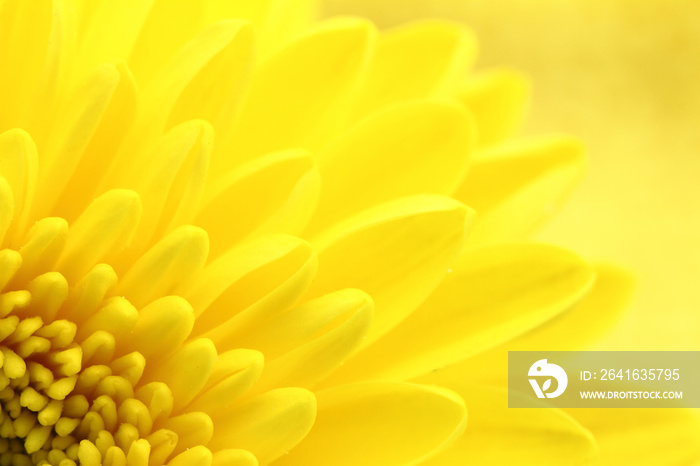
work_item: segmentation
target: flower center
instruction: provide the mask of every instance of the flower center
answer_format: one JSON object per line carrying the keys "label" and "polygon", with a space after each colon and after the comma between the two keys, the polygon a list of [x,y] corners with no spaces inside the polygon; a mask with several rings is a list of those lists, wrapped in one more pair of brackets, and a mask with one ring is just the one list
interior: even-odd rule
{"label": "flower center", "polygon": [[[64,320],[58,320],[46,325],[39,316],[21,318],[16,315],[9,315],[0,319],[0,349],[2,364],[0,368],[0,402],[2,406],[2,422],[0,426],[0,437],[5,440],[0,443],[0,464],[21,464],[30,460],[33,465],[52,456],[51,464],[66,458],[77,460],[78,440],[74,435],[89,407],[85,394],[74,392],[82,366],[83,348],[75,342],[76,327],[74,323]],[[28,300],[27,292],[4,293],[3,298],[15,298],[15,304],[22,305]]]}
{"label": "flower center", "polygon": [[[99,330],[80,340],[77,325],[67,320],[56,320],[47,324],[38,316],[24,316],[21,309],[0,319],[0,464],[25,465],[47,462],[52,465],[80,463],[92,464],[89,459],[99,454],[103,464],[119,464],[121,459],[133,456],[164,460],[175,451],[178,436],[165,428],[153,433],[154,417],[167,418],[172,408],[172,394],[164,384],[153,382],[134,389],[143,373],[146,359],[139,353],[133,352],[114,359],[114,337],[107,332]],[[3,293],[2,301],[14,300],[12,308],[29,304],[28,291]]]}

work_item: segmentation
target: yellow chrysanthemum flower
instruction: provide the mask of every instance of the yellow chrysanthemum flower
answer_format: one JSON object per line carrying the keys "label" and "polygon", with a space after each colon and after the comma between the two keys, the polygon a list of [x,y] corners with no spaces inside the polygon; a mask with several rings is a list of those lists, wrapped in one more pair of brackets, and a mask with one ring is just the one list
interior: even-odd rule
{"label": "yellow chrysanthemum flower", "polygon": [[[595,443],[587,432],[560,410],[544,410],[527,418],[502,412],[500,390],[455,383],[434,381],[450,371],[432,372],[494,348],[531,330],[576,304],[593,285],[594,269],[573,254],[550,245],[498,242],[517,239],[550,214],[579,174],[583,161],[579,144],[565,136],[506,143],[522,112],[527,86],[517,73],[501,70],[464,79],[476,52],[473,36],[459,25],[425,21],[380,34],[364,19],[341,18],[306,27],[312,11],[304,2],[144,1],[122,2],[3,0],[0,4],[0,215],[1,250],[0,464],[108,465],[401,464],[441,464],[501,454],[495,447],[504,437],[512,439],[511,459],[522,445],[552,443],[552,451],[583,462],[595,457]],[[474,404],[475,435],[463,435],[467,421],[466,401]],[[466,203],[480,212],[477,223]]]}

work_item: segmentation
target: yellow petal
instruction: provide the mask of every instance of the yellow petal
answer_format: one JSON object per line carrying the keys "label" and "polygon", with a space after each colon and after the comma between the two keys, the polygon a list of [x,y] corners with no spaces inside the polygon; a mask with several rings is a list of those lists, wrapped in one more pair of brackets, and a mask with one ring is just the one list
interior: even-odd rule
{"label": "yellow petal", "polygon": [[263,354],[258,351],[246,349],[235,349],[219,354],[212,373],[198,396],[188,405],[187,410],[202,411],[212,415],[234,403],[236,399],[248,390],[253,384],[257,382],[263,369]]}
{"label": "yellow petal", "polygon": [[[142,24],[136,22],[130,27],[138,26],[138,36],[134,38],[135,43],[131,46],[130,64],[136,72],[140,82],[148,82],[177,51],[181,45],[189,41],[198,34],[203,25],[201,21],[207,1],[194,2],[179,2],[175,8],[173,2],[158,0],[149,0],[138,8],[143,9],[148,8],[146,17]],[[120,32],[116,37],[122,37]],[[130,37],[127,36],[127,45]],[[138,15],[135,19],[139,21]]]}
{"label": "yellow petal", "polygon": [[255,26],[257,34],[261,30],[264,23],[271,10],[273,3],[280,3],[275,0],[259,0],[254,2],[242,1],[225,1],[211,0],[205,2],[204,17],[204,23],[209,24],[226,19],[237,18],[249,21]]}
{"label": "yellow petal", "polygon": [[189,466],[193,465],[202,466],[211,466],[213,460],[211,451],[204,446],[198,445],[181,453],[167,463],[167,466]]}
{"label": "yellow petal", "polygon": [[61,311],[61,315],[72,320],[72,321],[82,323],[86,319],[92,316],[104,299],[117,283],[118,277],[112,268],[106,264],[97,264],[94,268],[79,281],[76,285],[71,288],[69,296]]}
{"label": "yellow petal", "polygon": [[664,464],[696,464],[700,459],[700,447],[697,440],[700,436],[700,421],[694,411],[685,409],[577,409],[568,411],[570,415],[593,433],[600,449],[600,460],[596,465],[609,466],[624,464],[632,464],[640,466],[654,466]]}
{"label": "yellow petal", "polygon": [[64,189],[56,203],[54,210],[55,214],[64,218],[71,222],[85,209],[91,199],[107,189],[97,190],[113,161],[120,146],[119,142],[131,127],[135,116],[137,104],[136,85],[130,72],[124,63],[118,62],[113,65],[119,76],[118,82],[107,107],[97,127]]}
{"label": "yellow petal", "polygon": [[471,244],[517,239],[532,232],[534,228],[554,213],[569,193],[582,172],[585,160],[581,143],[568,137],[545,137],[528,141],[518,141],[495,147],[486,154],[482,153],[470,168],[470,172],[453,196],[474,208],[479,213],[479,219],[469,240]]}
{"label": "yellow petal", "polygon": [[40,316],[35,316],[33,317],[23,319],[16,325],[12,335],[5,338],[6,344],[11,345],[22,341],[29,337],[37,330],[42,327],[43,322]]}
{"label": "yellow petal", "polygon": [[297,0],[293,1],[281,0],[231,1],[210,0],[205,3],[204,19],[203,23],[206,24],[230,18],[244,19],[252,22],[255,27],[257,45],[256,50],[259,56],[265,57],[307,29],[315,18],[318,0]]}
{"label": "yellow petal", "polygon": [[127,466],[126,460],[126,456],[121,448],[115,446],[111,446],[106,449],[103,465],[108,466]]}
{"label": "yellow petal", "polygon": [[460,106],[446,101],[420,101],[396,105],[369,117],[346,133],[319,157],[319,168],[323,185],[323,193],[311,224],[307,231],[309,235],[339,220],[380,203],[411,195],[426,193],[448,195],[456,188],[466,173],[470,150],[474,139],[471,117]]}
{"label": "yellow petal", "polygon": [[367,82],[361,96],[357,111],[361,115],[385,105],[399,101],[430,97],[444,97],[451,94],[476,56],[476,41],[474,35],[461,24],[442,21],[422,21],[390,30],[382,34]]}
{"label": "yellow petal", "polygon": [[131,445],[128,449],[126,460],[127,466],[147,466],[151,447],[149,443],[144,439],[136,439]]}
{"label": "yellow petal", "polygon": [[418,382],[444,384],[458,379],[465,373],[472,374],[471,379],[492,385],[506,386],[508,351],[530,351],[545,348],[554,351],[578,351],[591,349],[591,344],[605,336],[616,324],[626,309],[633,287],[634,279],[625,271],[615,267],[595,263],[594,269],[596,277],[592,287],[574,307],[537,327],[490,350],[457,364],[418,378]]}
{"label": "yellow petal", "polygon": [[[12,379],[17,379],[21,377],[25,374],[27,366],[25,361],[9,348],[5,347],[0,347],[0,350],[3,355],[3,368],[6,376]],[[48,393],[51,397],[51,393]]]}
{"label": "yellow petal", "polygon": [[135,393],[136,398],[142,402],[148,409],[152,420],[157,423],[164,419],[168,418],[172,412],[173,406],[173,397],[172,392],[168,386],[161,382],[153,382],[140,386]]}
{"label": "yellow petal", "polygon": [[290,44],[258,67],[254,74],[237,124],[225,145],[225,153],[235,154],[228,163],[229,167],[263,154],[289,147],[300,147],[315,150],[332,136],[346,117],[359,80],[363,74],[375,32],[371,24],[363,20],[343,18],[325,22],[315,29]]}
{"label": "yellow petal", "polygon": [[6,285],[10,282],[22,265],[22,257],[20,253],[11,249],[4,249],[0,251],[0,292],[4,289]]}
{"label": "yellow petal", "polygon": [[[140,437],[136,428],[136,427],[129,424],[121,424],[114,436],[116,446],[121,448],[124,452],[128,453],[132,444]],[[138,463],[137,462],[138,466],[142,466],[142,463]],[[130,466],[132,464],[126,463]],[[133,455],[131,457],[135,459]]]}
{"label": "yellow petal", "polygon": [[80,325],[79,330],[76,336],[80,342],[96,331],[101,330],[107,331],[111,334],[118,340],[126,337],[134,328],[138,320],[138,312],[132,303],[122,297],[113,297],[108,300],[103,307],[99,310],[86,321]]}
{"label": "yellow petal", "polygon": [[121,355],[133,350],[138,351],[150,361],[154,361],[158,356],[164,357],[171,351],[176,349],[184,342],[191,332],[195,320],[192,308],[186,300],[177,296],[167,296],[157,300],[140,310],[137,324],[129,336],[119,341]]}
{"label": "yellow petal", "polygon": [[35,88],[43,67],[51,25],[52,8],[51,3],[47,2],[35,5],[30,5],[20,0],[5,0],[0,7],[0,67],[5,70],[13,70],[12,74],[5,71],[0,78],[0,99],[3,103],[3,111],[0,115],[0,128],[6,129],[16,125],[32,92]]}
{"label": "yellow petal", "polygon": [[593,343],[602,338],[617,324],[628,309],[628,305],[635,287],[635,279],[630,272],[615,266],[598,263],[594,265],[596,278],[592,288],[574,308],[530,332],[523,335],[512,342],[513,347],[522,348],[532,348],[546,344],[547,350],[558,351],[579,351],[589,347]]}
{"label": "yellow petal", "polygon": [[178,442],[173,454],[176,455],[184,451],[197,445],[207,445],[212,438],[214,431],[214,426],[211,419],[207,414],[200,412],[189,412],[180,416],[170,417],[164,420],[163,425],[166,429],[170,430],[176,433],[178,437]]}
{"label": "yellow petal", "polygon": [[79,459],[81,464],[90,465],[97,465],[101,464],[102,460],[101,454],[97,448],[93,443],[88,440],[82,440],[79,447],[78,454]]}
{"label": "yellow petal", "polygon": [[432,292],[442,279],[461,248],[465,238],[469,216],[467,208],[452,199],[436,196],[416,196],[384,204],[364,212],[335,226],[312,241],[319,255],[319,273],[309,292],[309,296],[313,297],[348,287],[361,289],[369,294],[375,302],[375,318],[366,342],[372,342],[392,328],[407,316]]}
{"label": "yellow petal", "polygon": [[593,268],[576,255],[560,248],[537,244],[506,244],[468,251],[431,296],[410,316],[392,331],[349,361],[332,378],[334,383],[362,378],[408,379],[457,362],[494,347],[530,330],[574,306],[590,288],[595,277]]}
{"label": "yellow petal", "polygon": [[[310,27],[316,19],[319,2],[319,0],[296,0],[292,1],[284,0],[271,0],[268,14],[260,28],[260,47],[261,53],[265,56],[290,40],[295,38]],[[260,0],[261,4],[266,0]]]}
{"label": "yellow petal", "polygon": [[126,190],[112,190],[95,199],[92,203],[70,228],[67,244],[56,268],[63,273],[69,281],[74,283],[92,268],[97,262],[104,261],[108,262],[117,256],[129,244],[131,237],[137,226],[141,213],[141,205],[139,197],[135,192]]}
{"label": "yellow petal", "polygon": [[[61,1],[44,2],[39,4],[28,4],[20,0],[6,0],[0,7],[0,69],[13,71],[4,73],[0,79],[0,99],[3,103],[3,110],[0,116],[0,128],[5,129],[18,126],[28,128],[33,135],[37,130],[43,134],[43,130],[51,120],[56,90],[65,82],[68,56],[72,51],[75,39],[70,6]],[[39,106],[46,112],[39,115],[34,111]]]}
{"label": "yellow petal", "polygon": [[242,345],[259,349],[266,355],[267,363],[261,379],[255,387],[256,393],[279,386],[297,386],[309,388],[337,368],[356,348],[362,340],[370,327],[374,307],[371,297],[362,291],[350,289],[333,293],[310,301],[296,308],[292,309],[255,331]]}
{"label": "yellow petal", "polygon": [[193,285],[182,294],[193,306],[198,314],[194,335],[203,334],[214,340],[221,351],[236,347],[236,337],[244,333],[251,327],[258,326],[291,306],[307,289],[316,272],[316,258],[309,244],[297,238],[281,235],[270,235],[246,244],[240,248],[229,252],[205,268]]}
{"label": "yellow petal", "polygon": [[34,334],[36,335],[50,340],[53,348],[65,348],[72,344],[76,333],[76,325],[72,322],[64,320],[56,320],[40,329]]}
{"label": "yellow petal", "polygon": [[[180,94],[170,113],[168,127],[193,119],[207,120],[214,129],[216,135],[222,138],[229,130],[240,109],[241,100],[247,85],[253,58],[254,40],[254,31],[250,24],[235,19],[214,24],[203,31],[199,44],[189,44],[174,58],[174,63],[191,65],[197,62],[197,71]],[[203,65],[199,65],[202,55],[202,50],[213,41],[220,50]],[[163,83],[156,79],[153,85],[160,87]],[[229,157],[229,154],[222,154],[222,157]],[[179,71],[180,67],[173,67]]]}
{"label": "yellow petal", "polygon": [[283,455],[298,443],[310,430],[316,415],[316,401],[313,393],[301,388],[281,388],[257,396],[219,413],[213,419],[217,434],[208,445],[213,450],[228,448],[244,449],[253,453],[261,464],[266,464]]}
{"label": "yellow petal", "polygon": [[91,9],[89,21],[83,20],[85,27],[81,37],[80,62],[83,67],[89,68],[107,60],[116,59],[127,60],[130,55],[153,4],[155,0],[125,0],[117,4],[110,2],[95,2]]}
{"label": "yellow petal", "polygon": [[[209,26],[179,50],[146,86],[140,96],[139,110],[133,130],[127,138],[119,154],[121,166],[130,166],[151,150],[155,137],[159,137],[163,131],[189,120],[200,119],[211,123],[216,134],[225,133],[230,125],[237,108],[248,70],[253,39],[251,26],[241,21],[223,21]],[[148,53],[143,62],[150,66],[158,64],[150,50],[139,46],[134,50]],[[165,8],[163,19],[172,24],[172,8],[167,7],[168,2],[157,2]],[[139,69],[138,58],[134,57],[130,63],[136,77],[140,77],[144,74]],[[170,35],[159,36],[159,41],[180,46]],[[166,49],[159,49],[159,54],[166,54]],[[184,16],[188,23],[194,23]]]}
{"label": "yellow petal", "polygon": [[314,210],[319,193],[320,180],[313,157],[305,151],[297,150],[289,150],[257,159],[234,170],[219,179],[210,189],[205,203],[193,223],[206,229],[212,239],[212,258],[217,256],[237,243],[253,235],[258,236],[267,233],[280,233],[297,234],[303,229]]}
{"label": "yellow petal", "polygon": [[[129,381],[133,387],[137,385],[145,369],[146,360],[139,352],[132,352],[120,358],[115,359],[110,365],[114,375],[121,377]],[[126,322],[126,326],[128,329],[129,322]],[[143,403],[140,400],[139,403]]]}
{"label": "yellow petal", "polygon": [[227,449],[225,450],[220,450],[214,453],[212,465],[215,466],[228,466],[232,465],[239,466],[258,466],[258,462],[254,455],[248,451],[237,449]]}
{"label": "yellow petal", "polygon": [[35,190],[38,166],[37,149],[31,137],[24,130],[16,129],[0,133],[0,176],[4,177],[12,190],[16,214],[13,223],[8,232],[8,236],[14,244],[19,239],[15,236],[23,235],[25,226],[27,222],[30,208]]}
{"label": "yellow petal", "polygon": [[332,464],[336,466],[351,465],[384,466],[418,464],[447,447],[461,435],[467,424],[467,410],[461,398],[454,393],[438,387],[432,387],[396,382],[369,382],[336,387],[317,393],[318,403],[318,415],[313,429],[304,441],[279,460],[280,465]]}
{"label": "yellow petal", "polygon": [[165,429],[159,429],[146,437],[146,439],[152,447],[149,459],[150,464],[164,464],[177,445],[178,438],[177,434],[172,431]]}
{"label": "yellow petal", "polygon": [[117,416],[115,424],[118,422],[136,427],[139,436],[143,437],[149,434],[153,427],[153,422],[148,411],[148,408],[141,402],[132,398],[123,401],[119,406],[117,412]]}
{"label": "yellow petal", "polygon": [[0,243],[4,240],[5,236],[9,229],[15,214],[15,206],[12,188],[3,176],[0,176]]}
{"label": "yellow petal", "polygon": [[461,102],[472,112],[475,117],[478,130],[478,147],[485,147],[502,141],[514,135],[519,128],[524,116],[530,92],[528,80],[521,74],[511,70],[501,69],[484,72],[470,78],[464,82],[457,93],[456,98]]}
{"label": "yellow petal", "polygon": [[55,318],[58,311],[65,301],[68,296],[69,286],[65,278],[60,273],[54,272],[48,272],[33,279],[27,286],[28,291],[32,294],[32,301],[30,305],[24,312],[40,316],[49,322]]}
{"label": "yellow petal", "polygon": [[76,169],[87,146],[100,125],[120,81],[120,74],[115,65],[110,63],[105,63],[96,68],[80,85],[60,111],[61,118],[52,124],[50,133],[44,146],[42,146],[37,185],[41,189],[37,190],[32,211],[32,219],[41,218],[50,212]]}
{"label": "yellow petal", "polygon": [[93,365],[105,364],[111,360],[114,354],[116,343],[114,337],[106,331],[96,331],[82,342],[81,341],[81,346],[83,349],[83,363],[86,367]]}
{"label": "yellow petal", "polygon": [[[213,134],[210,126],[206,121],[196,120],[177,126],[165,136],[162,144],[157,150],[157,155],[152,158],[156,170],[141,173],[141,177],[154,176],[139,190],[147,199],[149,208],[153,206],[152,210],[145,210],[146,213],[152,213],[154,217],[160,220],[155,231],[156,236],[162,235],[175,227],[191,221],[201,201],[204,191],[209,164],[210,154],[213,148]],[[167,196],[161,195],[162,191],[167,191]]]}
{"label": "yellow petal", "polygon": [[209,376],[213,370],[217,355],[216,349],[211,341],[203,337],[189,342],[156,367],[147,368],[147,373],[144,377],[148,380],[164,382],[172,390],[174,402],[173,408],[176,412],[188,404],[199,392],[204,386]]}
{"label": "yellow petal", "polygon": [[[164,135],[150,155],[135,162],[128,168],[121,169],[104,184],[103,188],[114,186],[131,189],[139,193],[143,204],[143,214],[135,240],[134,250],[131,256],[137,256],[144,248],[150,244],[153,237],[158,238],[169,232],[172,228],[191,221],[200,202],[206,182],[210,154],[213,146],[213,134],[210,125],[203,121],[190,121],[174,128]],[[133,261],[133,257],[123,258],[124,262]]]}
{"label": "yellow petal", "polygon": [[18,285],[39,274],[44,271],[49,270],[54,266],[66,243],[68,235],[68,225],[63,218],[48,217],[40,220],[34,224],[27,234],[23,244],[19,250],[22,257],[22,267],[15,276],[14,283]]}
{"label": "yellow petal", "polygon": [[0,295],[0,317],[4,317],[8,315],[15,309],[21,309],[27,306],[31,301],[31,293],[26,290],[20,290],[18,291],[14,291],[6,292]]}
{"label": "yellow petal", "polygon": [[[164,238],[137,260],[124,276],[115,290],[115,294],[123,295],[135,306],[140,308],[158,297],[173,294],[175,290],[184,283],[188,282],[202,270],[206,261],[208,252],[208,240],[207,233],[198,227],[188,226],[183,226],[178,228]],[[148,282],[148,286],[143,285]]]}
{"label": "yellow petal", "polygon": [[507,404],[507,391],[499,389],[469,386],[458,382],[448,387],[457,391],[465,400],[469,409],[469,424],[465,433],[451,448],[424,464],[434,466],[462,464],[480,464],[538,466],[558,466],[566,464],[587,465],[597,464],[598,449],[591,433],[562,411],[554,408],[534,408],[542,403],[529,396],[521,395],[523,403],[530,403],[532,409],[508,409]]}
{"label": "yellow petal", "polygon": [[241,346],[254,348],[262,352],[265,356],[268,363],[333,330],[340,324],[357,316],[369,314],[370,319],[373,306],[372,298],[363,291],[355,289],[340,290],[318,298],[307,301],[284,312],[255,329],[247,335],[242,335],[238,341]]}
{"label": "yellow petal", "polygon": [[[25,109],[20,126],[27,130],[38,141],[44,141],[44,137],[49,133],[52,125],[63,116],[57,109],[65,96],[66,91],[74,78],[73,66],[76,60],[77,38],[77,28],[75,22],[75,13],[71,2],[64,0],[54,0],[43,5],[52,5],[51,18],[51,29],[47,44],[47,48],[42,69],[39,75],[40,79]],[[36,108],[42,108],[43,112],[36,113]],[[32,14],[36,14],[37,8],[32,8]],[[35,31],[32,26],[31,33]]]}

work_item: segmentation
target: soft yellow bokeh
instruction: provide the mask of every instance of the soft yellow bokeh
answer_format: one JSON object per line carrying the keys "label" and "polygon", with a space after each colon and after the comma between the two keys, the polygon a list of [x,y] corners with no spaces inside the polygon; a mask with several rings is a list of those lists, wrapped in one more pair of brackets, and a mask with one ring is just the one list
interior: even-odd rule
{"label": "soft yellow bokeh", "polygon": [[602,349],[696,349],[700,327],[700,156],[700,87],[697,83],[700,75],[700,3],[681,0],[656,1],[464,0],[326,0],[324,14],[363,14],[385,27],[422,17],[439,17],[464,22],[475,30],[481,46],[477,69],[507,65],[525,71],[533,81],[532,106],[522,133],[565,132],[581,138],[588,147],[589,173],[566,207],[541,232],[537,238],[568,247],[590,259],[611,261],[629,268],[639,277],[638,290],[628,313],[619,326],[598,345]]}

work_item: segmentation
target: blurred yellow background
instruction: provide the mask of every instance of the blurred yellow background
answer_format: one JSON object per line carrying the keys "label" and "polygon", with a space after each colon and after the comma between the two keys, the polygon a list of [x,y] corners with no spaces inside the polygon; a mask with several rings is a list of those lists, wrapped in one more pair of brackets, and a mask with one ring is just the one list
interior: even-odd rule
{"label": "blurred yellow background", "polygon": [[433,17],[464,22],[477,33],[481,46],[477,69],[498,66],[516,67],[532,77],[533,97],[523,134],[566,132],[584,140],[588,148],[590,164],[587,176],[563,211],[538,234],[537,238],[570,248],[589,259],[618,263],[633,271],[638,277],[638,289],[626,318],[597,345],[600,349],[662,349],[667,350],[698,349],[700,330],[700,3],[683,0],[568,1],[554,0],[324,0],[324,15],[354,14],[369,17],[382,28],[419,18]]}

